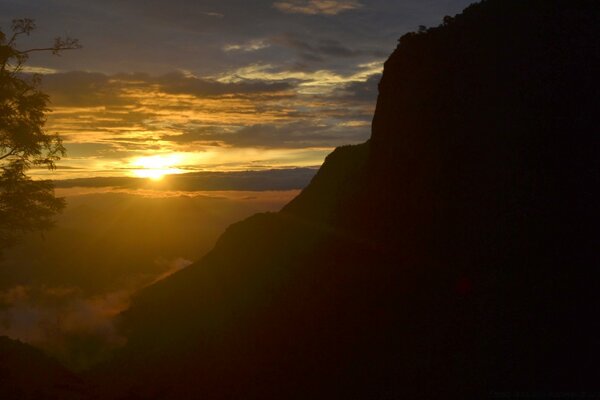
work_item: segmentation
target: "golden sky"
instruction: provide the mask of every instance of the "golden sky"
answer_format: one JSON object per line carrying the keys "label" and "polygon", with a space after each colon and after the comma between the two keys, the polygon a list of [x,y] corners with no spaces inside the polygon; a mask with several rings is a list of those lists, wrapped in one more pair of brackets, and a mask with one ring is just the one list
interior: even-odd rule
{"label": "golden sky", "polygon": [[468,4],[469,0],[424,1],[420,0],[255,0],[249,8],[247,0],[132,0],[128,1],[60,0],[25,1],[1,0],[0,26],[6,31],[12,18],[34,18],[39,28],[18,44],[23,49],[48,45],[54,37],[67,35],[78,38],[84,47],[59,57],[35,53],[27,63],[28,72],[43,74],[43,89],[50,94],[52,110],[47,123],[48,131],[59,134],[64,138],[68,153],[55,171],[34,170],[33,175],[57,179],[99,176],[138,176],[154,178],[170,173],[318,166],[332,149],[340,145],[364,142],[370,135],[370,124],[376,102],[377,86],[385,60],[395,47],[398,37],[422,25],[438,25],[445,15],[453,15]]}
{"label": "golden sky", "polygon": [[37,170],[36,175],[49,175],[56,179],[67,177],[128,175],[155,178],[165,173],[178,173],[207,170],[233,170],[317,166],[335,146],[365,141],[368,136],[374,103],[354,99],[347,89],[353,85],[364,85],[370,78],[379,77],[381,62],[364,64],[353,75],[340,75],[328,70],[310,74],[291,72],[270,72],[268,66],[249,68],[210,78],[200,78],[179,72],[155,77],[143,74],[109,75],[96,73],[74,72],[48,74],[44,75],[44,88],[52,97],[52,110],[47,121],[47,131],[59,133],[64,139],[68,154],[59,164],[59,168],[52,172]]}

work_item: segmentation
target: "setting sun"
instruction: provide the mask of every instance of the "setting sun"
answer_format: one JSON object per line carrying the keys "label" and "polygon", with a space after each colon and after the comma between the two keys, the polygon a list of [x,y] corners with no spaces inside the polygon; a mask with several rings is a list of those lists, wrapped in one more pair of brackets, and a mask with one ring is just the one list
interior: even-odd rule
{"label": "setting sun", "polygon": [[133,168],[133,174],[138,177],[147,178],[154,180],[161,180],[165,175],[182,173],[184,171],[176,167],[176,166],[181,163],[182,156],[174,154],[168,155],[160,155],[141,157],[135,159],[130,163]]}

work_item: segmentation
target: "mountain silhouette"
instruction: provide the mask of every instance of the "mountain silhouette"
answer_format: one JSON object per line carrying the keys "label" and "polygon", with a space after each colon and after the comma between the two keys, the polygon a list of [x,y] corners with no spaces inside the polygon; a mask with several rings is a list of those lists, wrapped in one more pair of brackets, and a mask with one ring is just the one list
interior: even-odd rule
{"label": "mountain silhouette", "polygon": [[63,399],[68,400],[79,400],[88,399],[89,392],[83,380],[67,370],[56,361],[44,355],[41,351],[19,341],[0,336],[0,397],[5,400]]}
{"label": "mountain silhouette", "polygon": [[119,321],[129,343],[109,361],[86,375],[100,398],[305,399],[495,398],[517,393],[544,395],[600,390],[598,298],[598,184],[600,174],[597,111],[599,102],[600,10],[596,1],[551,0],[489,0],[470,6],[460,15],[444,18],[443,25],[403,36],[385,65],[369,142],[338,148],[327,159],[308,187],[279,213],[257,214],[228,228],[211,252],[198,262],[142,291]]}

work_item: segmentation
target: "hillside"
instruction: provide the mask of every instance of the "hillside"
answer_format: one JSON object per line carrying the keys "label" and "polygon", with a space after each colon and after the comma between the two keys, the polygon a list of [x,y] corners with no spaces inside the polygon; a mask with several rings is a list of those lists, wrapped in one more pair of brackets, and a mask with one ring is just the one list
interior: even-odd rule
{"label": "hillside", "polygon": [[5,400],[19,400],[50,399],[78,400],[89,399],[86,395],[87,389],[82,379],[76,376],[63,367],[56,361],[44,355],[41,351],[21,342],[12,340],[6,337],[0,337],[0,397]]}
{"label": "hillside", "polygon": [[231,226],[204,259],[143,291],[120,321],[129,344],[109,363],[89,374],[104,398],[306,399],[311,398],[475,398],[506,392],[557,393],[598,389],[599,330],[595,318],[600,301],[597,295],[599,142],[597,137],[598,71],[600,55],[600,8],[595,1],[486,0],[424,32],[405,35],[385,65],[370,140],[363,145],[340,148],[330,155],[307,189],[279,213],[259,214]]}

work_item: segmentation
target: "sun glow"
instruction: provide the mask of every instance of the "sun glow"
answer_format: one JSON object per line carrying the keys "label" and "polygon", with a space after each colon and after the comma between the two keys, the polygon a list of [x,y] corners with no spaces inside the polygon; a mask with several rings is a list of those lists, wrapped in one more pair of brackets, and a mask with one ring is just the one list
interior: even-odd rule
{"label": "sun glow", "polygon": [[168,155],[160,155],[141,157],[135,159],[130,163],[133,168],[133,174],[138,177],[147,178],[154,180],[160,180],[166,175],[183,173],[184,171],[176,167],[182,162],[182,157],[176,154],[172,154]]}

